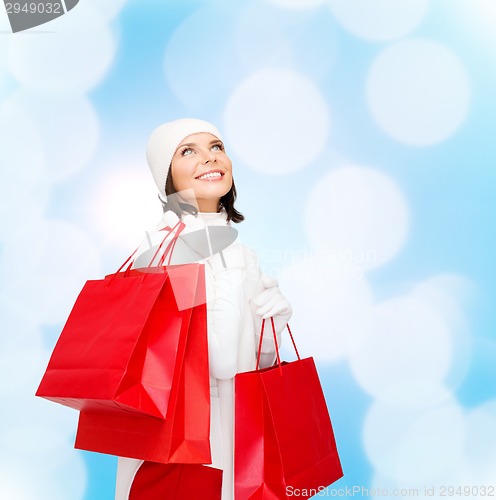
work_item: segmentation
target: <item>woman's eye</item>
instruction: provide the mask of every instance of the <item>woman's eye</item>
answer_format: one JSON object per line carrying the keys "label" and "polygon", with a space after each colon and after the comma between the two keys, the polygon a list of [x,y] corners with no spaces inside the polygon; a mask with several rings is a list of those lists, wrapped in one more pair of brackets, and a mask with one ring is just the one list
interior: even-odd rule
{"label": "woman's eye", "polygon": [[181,155],[182,153],[182,156],[188,155],[192,153],[192,148],[187,148],[183,149]]}
{"label": "woman's eye", "polygon": [[220,144],[215,144],[211,147],[216,151],[222,151],[223,149],[222,145]]}

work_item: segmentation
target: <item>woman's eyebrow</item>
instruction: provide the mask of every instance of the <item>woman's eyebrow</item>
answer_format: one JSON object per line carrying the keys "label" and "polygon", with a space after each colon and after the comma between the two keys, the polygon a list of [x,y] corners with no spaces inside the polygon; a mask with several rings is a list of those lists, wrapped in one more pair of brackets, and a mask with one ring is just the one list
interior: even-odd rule
{"label": "woman's eyebrow", "polygon": [[[183,143],[185,144],[181,144],[178,146],[178,150],[180,147],[189,146],[197,146],[197,143]],[[211,144],[222,142],[220,139],[216,139],[209,142],[209,145],[213,145]]]}

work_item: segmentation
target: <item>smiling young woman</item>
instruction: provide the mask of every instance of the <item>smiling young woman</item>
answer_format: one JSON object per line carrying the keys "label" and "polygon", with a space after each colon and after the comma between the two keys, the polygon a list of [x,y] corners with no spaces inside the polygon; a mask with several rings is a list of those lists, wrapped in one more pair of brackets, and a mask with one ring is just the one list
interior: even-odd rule
{"label": "smiling young woman", "polygon": [[164,211],[171,210],[179,216],[185,211],[196,215],[197,211],[204,212],[217,212],[223,208],[227,211],[227,221],[241,222],[245,217],[233,207],[236,199],[236,189],[232,173],[232,162],[226,153],[223,142],[211,133],[202,132],[187,136],[177,148],[171,160],[171,166],[165,183],[165,194],[169,196],[181,191],[181,197],[189,206],[178,206],[177,197],[172,196],[164,205]]}
{"label": "smiling young woman", "polygon": [[[157,464],[119,457],[115,500],[144,500],[176,498],[174,491],[181,491],[181,498],[194,498],[232,500],[234,496],[234,378],[236,374],[255,369],[262,318],[273,317],[278,337],[291,316],[291,307],[279,290],[277,281],[261,273],[256,255],[237,239],[218,252],[197,261],[204,263],[206,294],[208,356],[210,379],[210,442],[212,463],[203,465],[171,464]],[[220,132],[211,124],[202,120],[187,118],[166,123],[157,128],[152,134],[147,147],[147,160],[159,191],[164,213],[156,231],[149,234],[138,251],[138,256],[154,250],[153,243],[163,239],[162,227],[173,226],[180,220],[187,226],[181,235],[211,226],[227,227],[244,219],[243,215],[234,208],[236,189],[234,184],[232,162],[226,153]],[[275,359],[275,346],[272,338],[268,335],[263,341],[260,353],[260,367],[272,366]],[[185,258],[173,251],[171,264],[188,262]],[[221,482],[212,481],[212,475],[223,478]]]}
{"label": "smiling young woman", "polygon": [[225,152],[223,143],[210,133],[197,133],[189,136],[179,145],[172,159],[170,174],[174,180],[173,184],[177,191],[192,190],[200,212],[218,212],[220,200],[232,187],[232,165],[231,161]]}

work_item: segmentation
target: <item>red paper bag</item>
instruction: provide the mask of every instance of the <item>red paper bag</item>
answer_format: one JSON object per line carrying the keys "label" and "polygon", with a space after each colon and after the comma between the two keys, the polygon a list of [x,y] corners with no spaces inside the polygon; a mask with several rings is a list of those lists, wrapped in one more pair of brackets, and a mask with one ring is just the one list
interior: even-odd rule
{"label": "red paper bag", "polygon": [[[91,409],[81,411],[76,439],[76,448],[163,463],[211,463],[210,444],[210,398],[206,322],[206,300],[200,300],[197,295],[191,314],[185,345],[183,362],[174,377],[166,416],[164,420],[141,416],[134,413],[118,414]],[[205,294],[205,277],[203,272],[198,275],[197,293]],[[189,268],[190,264],[183,266],[170,266],[178,269]]]}
{"label": "red paper bag", "polygon": [[[316,494],[319,487],[326,487],[343,476],[329,414],[313,358],[300,359],[297,351],[298,360],[290,363],[286,362],[281,363],[276,342],[277,363],[274,367],[237,374],[235,378],[235,458],[234,471],[236,500],[263,499],[280,499],[293,497],[297,493],[300,498],[307,498]],[[274,325],[272,320],[273,334],[276,341]],[[311,488],[314,492],[304,496]]]}
{"label": "red paper bag", "polygon": [[[171,276],[167,269],[160,266],[161,273],[148,273],[130,274],[130,263],[125,273],[118,272],[132,259],[131,255],[116,273],[101,280],[91,280],[86,282],[75,303],[56,345],[36,395],[78,409],[102,409],[131,412],[165,418],[172,380],[182,361],[192,308],[179,308],[171,284]],[[179,271],[175,276],[175,283],[179,280],[184,294],[194,298],[197,293],[198,274],[204,270],[192,265]],[[185,224],[179,222],[173,229],[169,228],[159,249],[172,234],[166,253],[172,249]]]}
{"label": "red paper bag", "polygon": [[222,478],[222,470],[207,466],[192,464],[162,464],[150,462],[144,462],[137,471],[130,490],[129,500],[186,500],[190,499],[213,500],[221,500]]}
{"label": "red paper bag", "polygon": [[[178,310],[171,285],[170,274],[165,268],[163,273],[143,273],[122,278],[107,277],[103,280],[91,280],[86,283],[79,295],[56,345],[36,395],[80,410],[113,409],[165,418],[174,372],[179,369],[183,359],[186,339],[192,308]],[[196,294],[199,273],[204,271],[200,266],[191,264],[175,272],[175,281],[181,279],[185,290]]]}

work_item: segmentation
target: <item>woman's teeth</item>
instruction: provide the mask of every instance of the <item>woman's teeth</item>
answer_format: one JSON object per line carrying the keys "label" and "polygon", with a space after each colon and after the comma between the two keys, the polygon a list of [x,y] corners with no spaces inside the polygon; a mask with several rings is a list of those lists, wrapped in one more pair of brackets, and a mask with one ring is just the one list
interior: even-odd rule
{"label": "woman's teeth", "polygon": [[197,178],[200,180],[216,177],[220,177],[223,175],[219,172],[216,172],[212,173],[208,173],[203,175]]}

